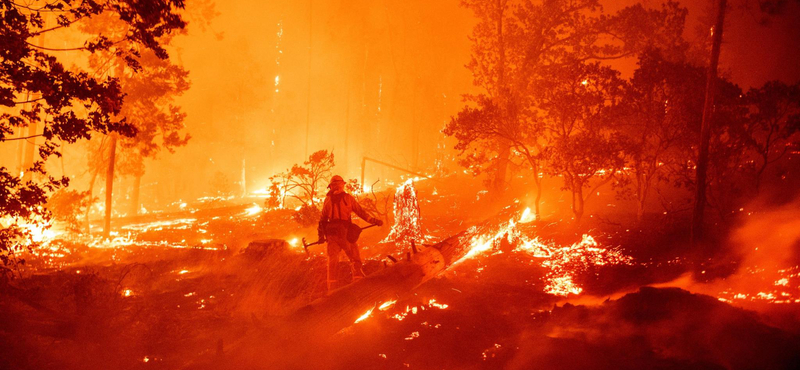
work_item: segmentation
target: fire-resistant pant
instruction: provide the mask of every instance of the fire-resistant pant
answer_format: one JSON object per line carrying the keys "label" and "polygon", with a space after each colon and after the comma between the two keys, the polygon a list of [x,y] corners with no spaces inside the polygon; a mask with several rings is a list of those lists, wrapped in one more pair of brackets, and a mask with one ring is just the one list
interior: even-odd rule
{"label": "fire-resistant pant", "polygon": [[363,271],[358,244],[348,242],[346,238],[347,230],[346,224],[329,224],[326,228],[327,250],[328,258],[327,281],[328,292],[339,287],[338,266],[340,251],[344,251],[350,260],[353,278],[353,282],[359,280],[365,276]]}

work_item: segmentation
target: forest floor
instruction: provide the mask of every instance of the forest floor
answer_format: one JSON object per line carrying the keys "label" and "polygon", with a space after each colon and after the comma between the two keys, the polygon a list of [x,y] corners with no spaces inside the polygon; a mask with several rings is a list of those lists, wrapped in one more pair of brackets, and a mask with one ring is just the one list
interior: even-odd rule
{"label": "forest floor", "polygon": [[[629,257],[626,263],[615,264],[575,262],[571,276],[580,293],[563,295],[548,293],[547,284],[554,268],[526,251],[498,244],[474,258],[470,258],[330,338],[286,337],[282,348],[261,348],[261,343],[248,341],[256,332],[268,336],[270,325],[325,294],[326,259],[323,246],[314,246],[307,257],[300,242],[303,237],[316,240],[315,226],[301,227],[291,218],[292,210],[263,211],[257,199],[234,202],[202,201],[168,212],[115,220],[116,238],[105,243],[90,237],[61,236],[30,256],[20,277],[0,289],[0,369],[239,369],[242,361],[229,353],[252,353],[265,368],[490,369],[558,368],[563,369],[701,369],[800,368],[800,265],[796,258],[768,264],[750,264],[751,259],[726,247],[732,231],[719,232],[718,241],[702,252],[689,248],[686,217],[651,214],[639,223],[624,214],[594,213],[578,226],[553,213],[520,227],[520,232],[555,247],[575,246],[589,234],[599,247]],[[460,181],[418,183],[423,232],[431,243],[453,235],[493,215],[513,198],[493,200],[477,186],[464,186]],[[360,242],[367,275],[383,268],[387,253],[402,258],[403,251],[390,243],[380,243],[390,230],[386,227],[365,231]],[[272,248],[247,248],[252,241],[282,239]],[[349,277],[349,266],[342,259],[340,272]]]}

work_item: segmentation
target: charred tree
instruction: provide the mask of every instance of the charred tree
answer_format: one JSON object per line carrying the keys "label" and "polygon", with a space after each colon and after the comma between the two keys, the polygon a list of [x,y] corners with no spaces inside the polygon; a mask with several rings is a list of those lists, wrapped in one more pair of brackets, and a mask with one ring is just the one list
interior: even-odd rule
{"label": "charred tree", "polygon": [[703,222],[706,199],[706,182],[709,158],[709,147],[714,107],[714,98],[717,76],[717,70],[722,39],[726,4],[726,0],[719,0],[718,5],[716,23],[712,30],[712,46],[710,62],[707,74],[705,98],[701,128],[701,135],[696,170],[696,189],[691,232],[691,237],[693,244],[703,239]]}
{"label": "charred tree", "polygon": [[106,176],[105,197],[105,213],[103,234],[103,238],[108,239],[110,236],[110,225],[113,197],[113,185],[116,156],[116,146],[117,140],[115,136],[112,136],[109,151],[109,159]]}
{"label": "charred tree", "polygon": [[136,175],[134,178],[134,182],[132,191],[131,202],[131,215],[138,215],[140,209],[139,205],[140,195],[141,181],[142,175]]}

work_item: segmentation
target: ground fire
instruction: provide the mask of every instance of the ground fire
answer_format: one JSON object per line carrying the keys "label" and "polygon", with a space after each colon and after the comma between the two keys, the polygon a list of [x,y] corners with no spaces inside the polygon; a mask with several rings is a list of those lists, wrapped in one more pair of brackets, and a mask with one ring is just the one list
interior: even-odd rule
{"label": "ground fire", "polygon": [[784,1],[704,0],[547,0],[337,1],[0,0],[0,369],[800,369],[800,58],[800,2]]}

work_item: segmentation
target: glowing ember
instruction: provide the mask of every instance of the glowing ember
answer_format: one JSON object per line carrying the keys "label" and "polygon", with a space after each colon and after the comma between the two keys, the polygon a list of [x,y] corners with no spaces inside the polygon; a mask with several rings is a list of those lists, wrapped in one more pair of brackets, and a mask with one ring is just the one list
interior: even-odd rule
{"label": "glowing ember", "polygon": [[435,299],[430,299],[428,303],[429,306],[431,307],[435,307],[441,309],[445,309],[449,306],[447,304],[443,304],[437,303]]}
{"label": "glowing ember", "polygon": [[734,304],[739,303],[746,303],[795,304],[800,303],[800,266],[795,266],[784,269],[766,268],[751,268],[746,270],[744,277],[728,279],[729,286],[724,290],[716,294],[720,301]]}
{"label": "glowing ember", "polygon": [[196,223],[197,219],[193,218],[185,218],[181,219],[157,221],[146,223],[127,225],[122,227],[123,230],[127,230],[140,232],[155,231],[160,231],[166,228],[179,230],[188,229]]}
{"label": "glowing ember", "polygon": [[[399,321],[403,320],[410,314],[418,314],[419,310],[432,309],[430,308],[444,309],[448,308],[448,305],[439,303],[434,299],[430,299],[427,304],[419,306],[406,306],[404,312],[400,312],[393,315],[391,317]],[[392,301],[392,305],[396,302]]]}
{"label": "glowing ember", "polygon": [[255,204],[251,207],[246,209],[246,216],[250,216],[258,214],[258,213],[262,212],[263,208],[260,206],[256,204]]}
{"label": "glowing ember", "polygon": [[545,278],[544,291],[549,294],[564,296],[571,294],[579,294],[583,291],[574,281],[575,274],[586,270],[591,266],[598,266],[620,264],[632,264],[632,258],[621,253],[620,251],[600,248],[594,238],[589,235],[584,235],[581,241],[570,246],[564,247],[544,243],[537,238],[530,238],[519,231],[514,217],[508,223],[496,230],[479,234],[473,229],[468,253],[453,265],[459,264],[467,259],[475,257],[493,250],[497,253],[503,253],[495,248],[503,241],[515,246],[514,251],[529,254],[532,258],[541,259],[541,265],[549,270]]}
{"label": "glowing ember", "polygon": [[354,323],[358,323],[368,318],[372,313],[374,309],[374,307],[373,307],[358,318],[354,321]]}
{"label": "glowing ember", "polygon": [[496,353],[502,346],[499,344],[495,343],[493,346],[486,350],[482,352],[482,358],[485,362],[488,358],[492,358],[496,357]]}
{"label": "glowing ember", "polygon": [[380,311],[385,311],[392,307],[396,302],[396,300],[391,300],[393,301],[389,301],[385,302],[378,307]]}

